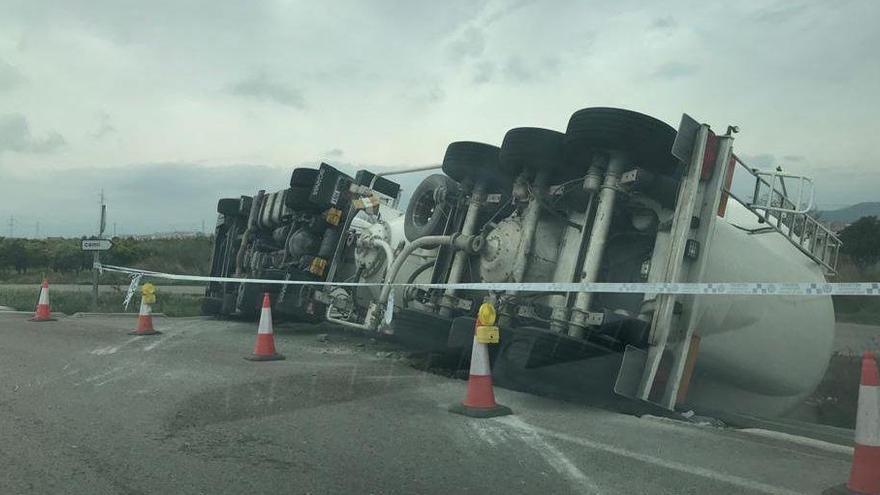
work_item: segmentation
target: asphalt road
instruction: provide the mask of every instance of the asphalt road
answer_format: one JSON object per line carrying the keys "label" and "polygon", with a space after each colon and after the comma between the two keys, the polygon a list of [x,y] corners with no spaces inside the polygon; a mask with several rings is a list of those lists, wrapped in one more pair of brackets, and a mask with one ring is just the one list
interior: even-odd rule
{"label": "asphalt road", "polygon": [[[479,420],[451,414],[445,408],[464,397],[466,382],[420,371],[388,345],[329,329],[298,326],[276,327],[278,350],[287,356],[286,361],[255,363],[241,359],[253,348],[255,324],[189,318],[155,318],[159,336],[135,337],[126,334],[135,322],[123,317],[70,317],[48,323],[28,323],[22,314],[0,314],[0,493],[138,494],[159,493],[614,493],[815,493],[847,479],[850,455],[845,448],[651,417],[638,417],[497,389],[499,401],[514,408],[515,416]],[[330,331],[326,339],[315,334]]]}

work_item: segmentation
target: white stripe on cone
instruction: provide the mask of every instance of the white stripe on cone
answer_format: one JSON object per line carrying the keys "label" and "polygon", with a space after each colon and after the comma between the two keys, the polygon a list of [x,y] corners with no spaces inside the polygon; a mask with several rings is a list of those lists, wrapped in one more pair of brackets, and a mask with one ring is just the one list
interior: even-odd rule
{"label": "white stripe on cone", "polygon": [[39,296],[38,305],[49,305],[49,301],[48,290],[46,287],[41,287],[40,295]]}
{"label": "white stripe on cone", "polygon": [[469,374],[482,376],[491,375],[491,371],[487,345],[483,343],[478,342],[475,336],[473,341],[470,370]]}
{"label": "white stripe on cone", "polygon": [[151,305],[144,302],[142,298],[139,312],[139,316],[150,316],[151,314]]}
{"label": "white stripe on cone", "polygon": [[860,445],[874,447],[880,447],[880,387],[876,386],[860,385],[858,403],[855,437],[855,442]]}
{"label": "white stripe on cone", "polygon": [[271,312],[269,307],[263,307],[262,310],[258,328],[258,334],[271,334],[273,333]]}

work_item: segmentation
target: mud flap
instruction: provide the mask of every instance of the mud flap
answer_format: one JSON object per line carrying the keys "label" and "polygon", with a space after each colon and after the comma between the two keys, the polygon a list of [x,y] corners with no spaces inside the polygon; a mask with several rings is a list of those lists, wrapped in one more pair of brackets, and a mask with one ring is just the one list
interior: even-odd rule
{"label": "mud flap", "polygon": [[647,357],[647,351],[635,347],[631,345],[627,345],[624,351],[623,357],[613,389],[615,393],[621,396],[632,399],[636,399],[637,391],[641,381]]}

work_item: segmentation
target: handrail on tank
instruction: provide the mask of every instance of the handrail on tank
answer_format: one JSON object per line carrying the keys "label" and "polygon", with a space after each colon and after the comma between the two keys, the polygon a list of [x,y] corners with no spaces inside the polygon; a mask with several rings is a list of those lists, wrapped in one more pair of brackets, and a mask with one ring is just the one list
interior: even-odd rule
{"label": "handrail on tank", "polygon": [[[815,202],[815,189],[813,179],[808,176],[789,174],[778,171],[767,172],[746,165],[737,155],[733,155],[736,162],[756,178],[755,190],[751,206],[766,210],[797,214],[806,213],[811,210]],[[798,194],[797,201],[793,202],[788,196],[785,179],[798,180]],[[767,198],[764,204],[759,203],[759,195],[761,183],[767,186],[768,192]],[[805,206],[802,206],[805,190],[805,185],[809,187],[808,201]],[[780,199],[780,205],[773,205],[772,201],[778,195]],[[782,190],[775,188],[778,181]],[[762,177],[770,177],[769,182]]]}
{"label": "handrail on tank", "polygon": [[[807,180],[812,186],[812,179],[801,176],[762,172],[747,165],[737,156],[733,155],[736,163],[740,165],[756,178],[755,197],[751,202],[747,202],[726,188],[722,189],[726,194],[761,218],[769,228],[783,235],[800,251],[824,267],[830,275],[836,274],[836,267],[842,243],[837,235],[810,215],[808,211],[791,202],[785,194],[773,187],[777,177],[789,177]],[[757,203],[757,193],[761,183],[767,185],[770,191],[766,205]],[[771,203],[774,192],[781,197],[781,201],[790,204],[795,208],[790,208],[767,206]],[[772,175],[771,182],[767,182],[761,175]],[[811,191],[810,208],[813,203],[813,191]],[[802,199],[802,186],[798,200]]]}

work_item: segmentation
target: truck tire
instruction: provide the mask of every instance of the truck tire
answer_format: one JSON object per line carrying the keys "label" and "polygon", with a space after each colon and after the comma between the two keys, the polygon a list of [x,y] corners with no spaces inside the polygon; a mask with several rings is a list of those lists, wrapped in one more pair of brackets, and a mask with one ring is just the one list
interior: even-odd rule
{"label": "truck tire", "polygon": [[223,300],[221,298],[211,297],[205,297],[202,301],[200,314],[203,316],[218,316],[221,312],[223,304]]}
{"label": "truck tire", "polygon": [[240,207],[241,201],[239,198],[223,198],[218,201],[217,210],[218,213],[228,216],[238,216],[240,211]]}
{"label": "truck tire", "polygon": [[671,155],[671,149],[677,133],[675,129],[663,122],[647,115],[624,109],[600,107],[580,109],[573,113],[568,123],[565,138],[566,154],[570,161],[579,161],[583,167],[588,165],[589,155],[593,150],[613,149],[631,152],[641,166],[663,173],[672,172],[676,167],[677,160]]}
{"label": "truck tire", "polygon": [[499,156],[500,170],[513,180],[524,170],[548,170],[551,184],[558,183],[569,179],[572,174],[566,173],[568,168],[564,159],[563,146],[565,135],[559,132],[543,128],[523,127],[509,130],[505,135]]}
{"label": "truck tire", "polygon": [[469,179],[474,181],[481,180],[497,181],[499,148],[488,144],[466,141],[449,143],[442,164],[442,171],[457,182],[462,183]]}
{"label": "truck tire", "polygon": [[452,210],[452,204],[447,201],[439,202],[435,201],[435,190],[445,187],[450,194],[457,191],[459,187],[457,183],[445,175],[441,174],[432,174],[424,179],[414,191],[407,207],[404,220],[404,232],[407,239],[411,241],[424,236],[442,234],[447,220]]}
{"label": "truck tire", "polygon": [[318,176],[318,170],[311,168],[297,168],[292,171],[290,182],[290,187],[303,187],[310,188],[314,186]]}
{"label": "truck tire", "polygon": [[319,209],[309,199],[311,192],[311,186],[304,186],[299,185],[295,186],[291,186],[285,195],[285,202],[288,207],[296,211],[310,211]]}

